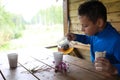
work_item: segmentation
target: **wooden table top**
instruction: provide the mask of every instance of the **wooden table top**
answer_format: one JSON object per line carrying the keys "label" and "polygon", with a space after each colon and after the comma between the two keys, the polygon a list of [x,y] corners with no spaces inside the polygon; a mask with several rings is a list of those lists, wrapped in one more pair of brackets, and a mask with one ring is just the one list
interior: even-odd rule
{"label": "wooden table top", "polygon": [[[25,49],[19,50],[6,52],[4,53],[0,53],[0,68],[3,74],[6,79],[7,80],[119,80],[119,77],[117,76],[112,76],[108,77],[108,76],[103,74],[103,73],[96,71],[93,64],[84,60],[72,56],[66,55],[63,56],[63,62],[64,62],[68,65],[69,69],[70,70],[65,73],[61,72],[55,72],[55,67],[53,62],[54,60],[53,55],[53,51],[49,50],[45,48],[27,48],[29,49]],[[9,66],[7,56],[8,53],[12,53],[10,52],[14,52],[18,53],[18,65],[16,69],[10,69]],[[0,80],[4,80],[1,75],[0,76]]]}

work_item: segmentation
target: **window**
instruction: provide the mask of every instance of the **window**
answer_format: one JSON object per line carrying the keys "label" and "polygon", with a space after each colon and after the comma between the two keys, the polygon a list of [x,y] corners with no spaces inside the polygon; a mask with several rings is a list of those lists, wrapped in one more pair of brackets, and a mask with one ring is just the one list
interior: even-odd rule
{"label": "window", "polygon": [[62,0],[1,0],[0,5],[1,3],[0,10],[1,10],[0,13],[0,36],[2,39],[0,42],[0,46],[1,48],[6,50],[7,49],[14,49],[28,47],[38,46],[42,46],[43,47],[56,45],[57,41],[61,38],[62,38],[64,34],[63,27],[63,9],[62,4],[63,4]]}

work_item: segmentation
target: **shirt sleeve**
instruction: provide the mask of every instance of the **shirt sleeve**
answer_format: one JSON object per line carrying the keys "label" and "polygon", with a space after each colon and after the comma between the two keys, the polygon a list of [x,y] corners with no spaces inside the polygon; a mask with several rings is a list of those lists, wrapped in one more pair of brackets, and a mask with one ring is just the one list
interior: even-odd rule
{"label": "shirt sleeve", "polygon": [[82,42],[80,43],[86,44],[90,44],[91,40],[91,37],[86,35],[80,34],[76,34],[75,33],[76,37],[75,41]]}
{"label": "shirt sleeve", "polygon": [[120,41],[116,41],[116,45],[115,43],[114,47],[113,51],[114,49],[114,55],[117,61],[117,63],[113,64],[117,69],[118,71],[118,75],[120,75]]}
{"label": "shirt sleeve", "polygon": [[117,69],[119,77],[120,75],[120,64],[113,64],[113,66]]}

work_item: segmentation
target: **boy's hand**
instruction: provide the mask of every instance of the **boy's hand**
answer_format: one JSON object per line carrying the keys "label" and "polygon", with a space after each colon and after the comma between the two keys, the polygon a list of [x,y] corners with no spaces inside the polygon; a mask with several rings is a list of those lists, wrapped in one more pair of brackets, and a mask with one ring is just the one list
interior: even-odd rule
{"label": "boy's hand", "polygon": [[104,58],[97,58],[95,62],[95,66],[96,70],[99,68],[100,68],[102,72],[106,72],[107,74],[114,75],[118,73],[116,68],[109,62],[110,61]]}
{"label": "boy's hand", "polygon": [[66,36],[69,41],[73,41],[72,40],[74,41],[76,37],[73,33],[68,33]]}

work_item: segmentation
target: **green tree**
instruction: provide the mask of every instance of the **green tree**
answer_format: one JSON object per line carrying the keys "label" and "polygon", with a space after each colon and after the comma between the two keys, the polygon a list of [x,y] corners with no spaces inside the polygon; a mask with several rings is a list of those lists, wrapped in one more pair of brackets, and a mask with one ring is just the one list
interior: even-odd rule
{"label": "green tree", "polygon": [[64,23],[63,22],[63,16],[62,18],[63,14],[63,10],[61,6],[56,6],[52,5],[52,6],[46,9],[43,9],[39,10],[39,12],[33,17],[32,22],[33,23],[40,23],[46,25],[60,24]]}
{"label": "green tree", "polygon": [[22,16],[14,15],[16,14],[11,14],[11,13],[6,11],[3,5],[0,4],[0,37],[1,37],[0,41],[0,45],[3,45],[10,40],[14,38],[17,38],[21,36],[21,35],[20,31],[24,29],[24,26],[23,21],[24,23]]}

